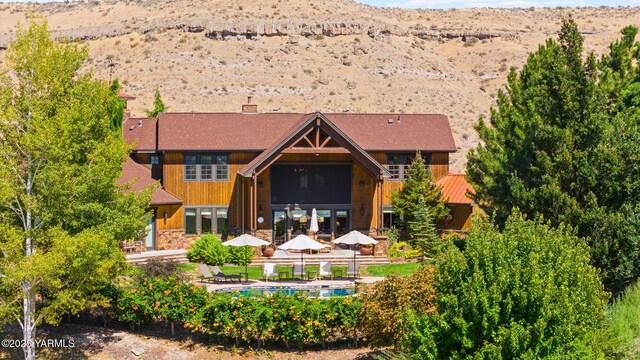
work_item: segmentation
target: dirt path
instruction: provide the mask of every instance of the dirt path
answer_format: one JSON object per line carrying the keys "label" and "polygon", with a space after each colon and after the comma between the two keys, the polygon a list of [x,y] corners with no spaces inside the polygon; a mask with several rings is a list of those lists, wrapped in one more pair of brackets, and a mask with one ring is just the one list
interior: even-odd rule
{"label": "dirt path", "polygon": [[[178,334],[177,339],[171,339],[167,336],[162,335],[161,331],[138,334],[123,330],[81,325],[63,325],[56,328],[51,328],[40,332],[38,339],[72,339],[75,344],[74,348],[60,349],[41,349],[38,353],[38,359],[98,359],[102,360],[131,359],[196,359],[200,360],[205,359],[227,360],[236,359],[285,359],[326,360],[371,359],[375,352],[365,347],[351,348],[347,345],[342,345],[332,350],[325,350],[317,349],[301,351],[269,348],[270,349],[255,351],[248,347],[235,349],[231,346],[226,347],[215,345],[208,345],[203,341],[193,340],[186,334]],[[22,357],[22,351],[2,349],[0,353],[0,359],[18,359]],[[138,357],[131,351],[136,348],[144,349],[144,353]]]}

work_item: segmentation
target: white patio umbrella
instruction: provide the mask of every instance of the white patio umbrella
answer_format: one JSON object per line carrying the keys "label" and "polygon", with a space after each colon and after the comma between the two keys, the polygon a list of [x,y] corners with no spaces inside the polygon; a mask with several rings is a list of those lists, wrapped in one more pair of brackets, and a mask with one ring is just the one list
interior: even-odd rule
{"label": "white patio umbrella", "polygon": [[242,235],[222,243],[223,245],[228,246],[263,246],[270,245],[271,243],[248,234],[244,234]]}
{"label": "white patio umbrella", "polygon": [[305,235],[301,234],[279,246],[278,245],[278,249],[285,250],[301,250],[301,263],[303,263],[303,255],[305,250],[317,250],[326,247],[326,245],[316,241]]}
{"label": "white patio umbrella", "polygon": [[314,233],[315,235],[319,230],[318,219],[317,212],[315,208],[313,208],[311,217],[309,231]]}
{"label": "white patio umbrella", "polygon": [[[332,241],[334,243],[338,244],[357,245],[355,244],[364,245],[374,245],[379,242],[374,239],[361,233],[360,231],[354,230]],[[353,258],[354,266],[354,271],[356,267],[356,250],[354,246],[354,260]]]}
{"label": "white patio umbrella", "polygon": [[[254,236],[247,234],[242,235],[222,243],[222,245],[227,246],[235,246],[239,247],[244,246],[261,246],[268,245],[271,243],[264,240],[258,238]],[[248,264],[245,264],[245,273],[249,274],[248,273]]]}

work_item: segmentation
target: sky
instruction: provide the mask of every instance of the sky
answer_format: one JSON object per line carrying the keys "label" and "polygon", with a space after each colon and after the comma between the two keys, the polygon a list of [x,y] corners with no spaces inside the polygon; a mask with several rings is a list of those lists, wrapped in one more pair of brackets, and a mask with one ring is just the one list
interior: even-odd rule
{"label": "sky", "polygon": [[533,7],[554,7],[599,6],[603,5],[610,6],[640,6],[640,0],[576,0],[572,1],[562,0],[552,1],[554,0],[355,0],[362,3],[378,6],[408,8],[440,8],[438,9],[455,8],[484,7],[509,8],[519,7],[524,8]]}

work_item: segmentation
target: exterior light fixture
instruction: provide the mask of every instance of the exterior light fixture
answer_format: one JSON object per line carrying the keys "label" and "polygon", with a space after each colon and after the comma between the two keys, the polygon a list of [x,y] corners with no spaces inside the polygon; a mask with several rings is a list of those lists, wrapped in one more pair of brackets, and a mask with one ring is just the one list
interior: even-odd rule
{"label": "exterior light fixture", "polygon": [[364,206],[362,205],[361,204],[360,211],[360,215],[363,216],[364,216],[365,212]]}
{"label": "exterior light fixture", "polygon": [[261,216],[263,215],[263,209],[261,205],[260,204],[258,211],[258,215]]}

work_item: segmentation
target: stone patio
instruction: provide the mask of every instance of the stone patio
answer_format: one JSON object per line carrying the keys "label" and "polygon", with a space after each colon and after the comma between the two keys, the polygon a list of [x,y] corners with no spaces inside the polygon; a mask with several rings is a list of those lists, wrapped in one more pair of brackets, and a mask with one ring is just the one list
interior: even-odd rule
{"label": "stone patio", "polygon": [[362,277],[355,280],[343,278],[332,280],[329,279],[304,281],[300,280],[274,281],[253,280],[251,279],[247,282],[243,281],[242,283],[234,282],[222,282],[216,283],[210,282],[196,281],[196,283],[207,288],[208,291],[227,290],[236,290],[261,287],[286,286],[293,287],[316,286],[329,286],[333,287],[338,286],[346,286],[369,285],[384,279],[384,277]]}

